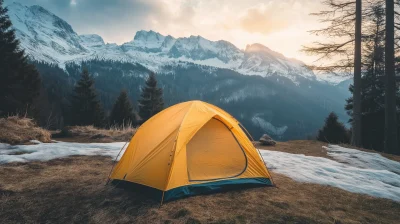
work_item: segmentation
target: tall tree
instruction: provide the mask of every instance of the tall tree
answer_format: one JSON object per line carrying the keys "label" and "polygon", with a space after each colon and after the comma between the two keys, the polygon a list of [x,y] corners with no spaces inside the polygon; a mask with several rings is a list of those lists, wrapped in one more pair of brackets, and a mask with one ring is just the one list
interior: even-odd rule
{"label": "tall tree", "polygon": [[122,90],[113,107],[110,116],[109,120],[111,125],[116,125],[120,126],[127,125],[131,125],[136,123],[135,114],[134,114],[132,105],[131,101],[130,101],[127,93],[126,90]]}
{"label": "tall tree", "polygon": [[142,89],[141,95],[141,99],[139,101],[139,114],[143,122],[147,121],[148,119],[154,115],[159,112],[164,108],[163,95],[162,89],[157,87],[157,82],[155,74],[151,72],[148,77],[146,81],[145,85]]}
{"label": "tall tree", "polygon": [[74,89],[74,93],[71,99],[71,109],[70,113],[71,117],[71,123],[74,125],[87,125],[104,126],[104,112],[102,107],[97,97],[96,92],[94,88],[94,81],[87,70],[85,68],[82,73],[81,78],[77,83]]}
{"label": "tall tree", "polygon": [[354,62],[354,79],[353,83],[354,87],[353,94],[353,114],[352,133],[351,145],[362,147],[362,125],[361,102],[361,81],[362,83],[361,74],[361,44],[362,40],[361,37],[362,15],[362,5],[361,0],[356,0],[356,10],[355,33],[355,39]]}
{"label": "tall tree", "polygon": [[[384,95],[384,80],[385,64],[384,60],[385,36],[385,12],[384,5],[380,2],[375,2],[369,10],[371,10],[371,15],[365,18],[363,52],[362,62],[364,66],[362,78],[362,95],[361,93],[362,121],[363,126],[362,133],[362,143],[363,147],[380,151],[383,151],[384,133]],[[353,98],[347,99],[346,109],[352,120],[353,114]],[[350,92],[352,93],[354,89],[354,85],[350,85]]]}
{"label": "tall tree", "polygon": [[385,62],[385,140],[384,144],[385,148],[385,152],[392,153],[400,154],[400,149],[398,148],[397,131],[397,120],[396,91],[397,93],[396,86],[394,51],[394,0],[386,0],[386,25]]}
{"label": "tall tree", "polygon": [[0,115],[4,115],[18,113],[24,113],[29,110],[34,98],[38,96],[41,82],[40,77],[34,66],[28,63],[28,59],[23,50],[20,49],[18,40],[16,39],[14,30],[12,28],[12,24],[7,14],[7,9],[3,7],[3,0],[0,0]]}
{"label": "tall tree", "polygon": [[313,34],[326,36],[330,41],[324,42],[314,42],[313,46],[306,46],[302,49],[307,53],[320,56],[319,60],[321,64],[312,66],[315,70],[321,70],[326,72],[345,73],[349,73],[353,72],[354,76],[353,107],[353,118],[352,145],[361,146],[361,70],[361,42],[362,38],[361,34],[362,16],[362,7],[361,0],[326,0],[322,3],[327,6],[329,10],[324,10],[318,13],[311,14],[322,18],[321,22],[329,24],[325,28],[309,31]]}

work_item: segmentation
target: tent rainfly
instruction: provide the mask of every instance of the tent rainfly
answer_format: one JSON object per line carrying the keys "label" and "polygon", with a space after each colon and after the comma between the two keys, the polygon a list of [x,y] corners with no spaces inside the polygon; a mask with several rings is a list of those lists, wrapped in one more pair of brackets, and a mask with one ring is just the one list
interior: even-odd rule
{"label": "tent rainfly", "polygon": [[200,101],[189,101],[172,106],[158,113],[143,124],[134,135],[119,162],[112,171],[110,178],[114,180],[126,181],[153,188],[162,201],[168,201],[187,196],[223,190],[234,187],[257,186],[269,186],[273,185],[271,177],[259,153],[247,136],[239,122],[225,111],[213,105]]}

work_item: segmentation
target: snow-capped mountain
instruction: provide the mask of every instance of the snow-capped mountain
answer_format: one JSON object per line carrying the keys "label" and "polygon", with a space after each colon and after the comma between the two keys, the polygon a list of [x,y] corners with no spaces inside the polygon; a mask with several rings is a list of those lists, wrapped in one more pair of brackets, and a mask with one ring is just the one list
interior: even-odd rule
{"label": "snow-capped mountain", "polygon": [[245,75],[259,75],[265,77],[285,77],[297,84],[303,79],[315,81],[330,82],[335,85],[343,79],[330,78],[330,76],[318,77],[300,61],[288,58],[260,44],[249,45],[244,51],[224,40],[211,41],[199,36],[182,37],[178,38],[163,35],[154,31],[138,31],[132,41],[120,45],[114,44],[106,44],[100,36],[95,34],[83,35],[78,35],[68,23],[45,9],[36,5],[28,7],[16,2],[7,6],[9,15],[21,45],[29,56],[35,60],[58,64],[62,67],[68,62],[78,62],[91,59],[102,59],[138,63],[150,69],[160,72],[165,66],[185,62],[221,68],[228,68]]}
{"label": "snow-capped mountain", "polygon": [[88,48],[96,47],[100,47],[104,45],[105,45],[105,43],[102,37],[98,35],[94,34],[90,34],[88,35],[81,35],[79,36],[81,40],[82,45],[83,45]]}
{"label": "snow-capped mountain", "polygon": [[147,32],[142,30],[137,32],[133,40],[122,45],[121,47],[127,52],[127,51],[131,51],[152,52],[157,53],[167,51],[171,48],[174,43],[175,43],[176,39],[171,36],[166,37],[162,35],[151,30]]}
{"label": "snow-capped mountain", "polygon": [[86,54],[88,53],[88,49],[81,45],[81,38],[76,34],[68,23],[41,7],[36,5],[30,7],[26,7],[18,3],[13,3],[7,7],[9,11],[8,14],[16,31],[16,34],[21,43],[21,47],[33,58],[36,60],[45,61],[53,63],[57,63],[75,59],[76,55]]}
{"label": "snow-capped mountain", "polygon": [[[32,60],[42,77],[45,90],[50,91],[62,83],[64,84],[57,93],[51,92],[46,94],[59,94],[54,101],[61,100],[68,101],[66,96],[70,95],[74,85],[79,78],[83,67],[89,68],[94,77],[101,102],[105,109],[109,112],[120,89],[128,89],[130,98],[137,100],[140,96],[140,90],[150,70],[157,72],[157,79],[163,90],[163,94],[166,105],[172,105],[176,103],[195,99],[202,100],[218,105],[239,119],[253,135],[258,136],[267,133],[276,138],[284,140],[304,138],[315,133],[322,125],[324,118],[332,111],[336,112],[343,121],[349,119],[343,110],[345,99],[349,97],[348,82],[342,82],[338,85],[332,85],[342,81],[334,76],[317,76],[300,61],[291,59],[260,44],[250,44],[243,50],[224,40],[212,41],[200,36],[178,37],[166,36],[154,31],[138,31],[129,42],[120,45],[105,42],[101,36],[94,34],[77,34],[69,24],[52,13],[39,6],[25,6],[18,3],[14,3],[8,6],[8,13],[22,47]],[[335,80],[328,84],[326,80]],[[55,105],[62,105],[55,101]],[[58,66],[47,65],[50,63]]]}
{"label": "snow-capped mountain", "polygon": [[243,58],[244,53],[237,48],[232,44],[226,41],[221,40],[219,41],[211,41],[204,38],[200,36],[191,36],[187,38],[178,38],[177,40],[168,53],[169,57],[179,58],[183,57],[185,58],[189,58],[195,61],[200,61],[210,59],[217,59],[221,61],[226,64],[234,62]]}
{"label": "snow-capped mountain", "polygon": [[303,62],[293,59],[287,58],[281,54],[271,50],[267,47],[260,44],[253,44],[247,46],[245,52],[245,56],[243,61],[239,67],[240,72],[249,74],[267,76],[271,75],[284,76],[290,79],[296,83],[298,76],[313,80],[317,78],[316,77],[312,70],[308,69]]}

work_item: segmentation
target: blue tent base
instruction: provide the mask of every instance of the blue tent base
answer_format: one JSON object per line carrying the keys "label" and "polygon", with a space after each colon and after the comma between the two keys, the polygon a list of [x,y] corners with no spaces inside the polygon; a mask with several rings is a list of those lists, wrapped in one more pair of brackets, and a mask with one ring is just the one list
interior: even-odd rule
{"label": "blue tent base", "polygon": [[205,183],[199,184],[194,184],[180,187],[169,190],[164,193],[164,201],[170,201],[186,197],[197,195],[214,193],[247,188],[266,186],[274,186],[269,178],[244,178],[242,179],[231,179]]}
{"label": "blue tent base", "polygon": [[158,203],[161,200],[163,191],[162,191],[158,189],[139,184],[127,181],[114,179],[116,180],[111,180],[111,184],[116,188],[117,188],[125,190],[130,193],[130,195],[136,198],[137,197],[143,200],[146,200],[151,199]]}
{"label": "blue tent base", "polygon": [[[191,196],[197,195],[201,195],[234,190],[243,189],[266,186],[274,186],[269,178],[244,178],[242,179],[233,179],[223,180],[199,184],[194,184],[180,187],[169,190],[164,193],[164,202],[171,201]],[[161,200],[163,191],[153,188],[139,184],[121,180],[113,180],[112,183],[114,186],[139,193],[143,196],[159,201]]]}

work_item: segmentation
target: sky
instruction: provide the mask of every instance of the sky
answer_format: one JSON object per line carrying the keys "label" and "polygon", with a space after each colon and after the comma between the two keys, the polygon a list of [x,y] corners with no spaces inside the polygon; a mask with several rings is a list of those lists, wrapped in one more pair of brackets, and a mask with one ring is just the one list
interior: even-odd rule
{"label": "sky", "polygon": [[6,5],[12,2],[17,1],[25,5],[39,5],[47,9],[68,22],[78,34],[97,34],[103,37],[104,42],[121,44],[132,40],[137,30],[153,30],[165,35],[171,35],[175,37],[186,37],[192,35],[199,35],[211,40],[226,40],[244,50],[247,44],[260,43],[288,57],[293,57],[310,64],[317,58],[300,52],[302,45],[308,45],[319,38],[308,33],[309,30],[320,28],[321,24],[316,17],[308,14],[322,10],[321,0],[4,0]]}

